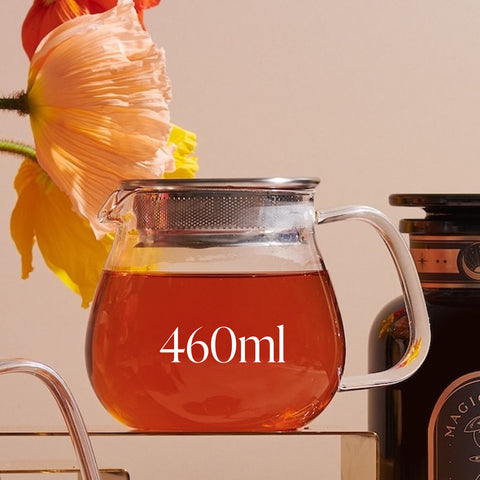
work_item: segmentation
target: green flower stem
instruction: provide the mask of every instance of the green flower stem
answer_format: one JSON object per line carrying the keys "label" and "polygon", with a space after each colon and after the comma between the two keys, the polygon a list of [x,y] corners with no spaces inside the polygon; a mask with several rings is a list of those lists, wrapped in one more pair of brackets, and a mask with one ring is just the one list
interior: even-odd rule
{"label": "green flower stem", "polygon": [[22,115],[25,115],[29,113],[28,97],[26,93],[23,91],[9,97],[0,97],[0,109],[7,110],[13,110]]}
{"label": "green flower stem", "polygon": [[[25,115],[29,113],[29,108],[27,94],[22,91],[8,97],[0,97],[0,110],[12,110],[22,115]],[[5,152],[20,155],[20,156],[29,158],[35,161],[37,161],[35,149],[29,145],[4,139],[0,139],[0,152]]]}
{"label": "green flower stem", "polygon": [[0,139],[0,152],[5,152],[20,155],[20,156],[29,158],[32,160],[37,161],[36,153],[34,148],[28,145],[17,142],[9,141],[11,140]]}

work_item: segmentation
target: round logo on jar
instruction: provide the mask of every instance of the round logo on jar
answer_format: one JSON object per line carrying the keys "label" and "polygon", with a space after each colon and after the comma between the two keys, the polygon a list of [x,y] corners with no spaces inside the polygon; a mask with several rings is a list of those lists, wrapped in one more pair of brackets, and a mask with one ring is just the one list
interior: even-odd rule
{"label": "round logo on jar", "polygon": [[463,480],[467,479],[480,480],[480,372],[473,372],[457,379],[448,386],[439,398],[434,408],[430,419],[428,431],[429,480]]}
{"label": "round logo on jar", "polygon": [[463,273],[469,278],[473,280],[480,280],[480,243],[474,243],[469,245],[462,249],[459,255],[458,262],[459,266],[459,270]]}

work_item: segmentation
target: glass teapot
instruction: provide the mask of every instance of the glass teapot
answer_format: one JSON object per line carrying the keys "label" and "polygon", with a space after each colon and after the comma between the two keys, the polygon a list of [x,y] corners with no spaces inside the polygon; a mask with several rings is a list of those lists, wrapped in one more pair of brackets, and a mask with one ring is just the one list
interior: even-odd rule
{"label": "glass teapot", "polygon": [[[117,223],[115,240],[98,286],[91,312],[86,341],[86,356],[89,378],[98,397],[109,412],[121,422],[135,429],[178,432],[195,431],[285,431],[303,427],[326,407],[337,391],[367,388],[399,382],[413,374],[423,361],[429,348],[430,332],[422,290],[409,251],[397,230],[380,212],[369,207],[356,206],[316,212],[314,205],[314,192],[319,182],[312,178],[253,179],[133,180],[123,182],[107,201],[99,215],[100,221]],[[351,218],[362,220],[374,226],[385,242],[397,267],[409,314],[412,335],[410,345],[398,364],[386,371],[351,377],[344,376],[345,342],[341,318],[329,276],[316,244],[315,225]]]}

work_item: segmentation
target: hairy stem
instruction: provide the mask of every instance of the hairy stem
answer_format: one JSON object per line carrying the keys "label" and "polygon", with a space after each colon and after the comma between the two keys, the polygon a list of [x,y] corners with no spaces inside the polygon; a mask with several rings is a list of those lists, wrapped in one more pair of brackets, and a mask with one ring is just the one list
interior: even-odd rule
{"label": "hairy stem", "polygon": [[28,97],[26,93],[23,91],[8,97],[0,97],[0,109],[7,110],[13,110],[22,115],[25,115],[29,113]]}
{"label": "hairy stem", "polygon": [[37,161],[36,153],[34,148],[28,145],[22,143],[10,141],[11,140],[0,139],[0,152],[5,152],[15,154],[32,159],[32,160]]}

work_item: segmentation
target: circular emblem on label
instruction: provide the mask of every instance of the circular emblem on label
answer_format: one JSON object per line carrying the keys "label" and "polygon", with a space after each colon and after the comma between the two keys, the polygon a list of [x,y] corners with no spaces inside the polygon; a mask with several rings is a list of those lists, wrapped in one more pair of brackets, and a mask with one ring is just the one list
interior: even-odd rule
{"label": "circular emblem on label", "polygon": [[474,243],[469,245],[462,249],[459,255],[459,267],[460,271],[470,278],[474,280],[480,280],[480,243]]}
{"label": "circular emblem on label", "polygon": [[440,396],[432,412],[428,430],[429,480],[480,480],[480,372],[476,371],[466,375],[451,383]]}

